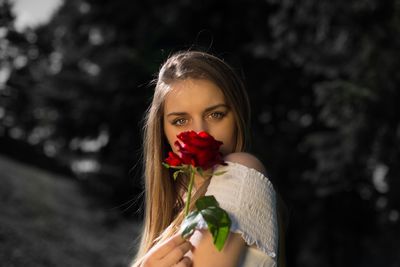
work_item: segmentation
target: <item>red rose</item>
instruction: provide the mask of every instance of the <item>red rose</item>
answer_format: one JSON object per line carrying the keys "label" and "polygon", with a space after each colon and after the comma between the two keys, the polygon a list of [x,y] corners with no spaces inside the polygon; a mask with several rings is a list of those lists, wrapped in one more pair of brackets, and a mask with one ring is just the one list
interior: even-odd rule
{"label": "red rose", "polygon": [[222,158],[222,153],[218,150],[223,143],[217,140],[206,132],[202,131],[202,132],[197,133],[193,131],[187,131],[181,133],[177,136],[180,141],[176,141],[174,145],[178,147],[178,150],[181,154],[180,159],[183,164],[189,164],[195,167],[201,167],[204,171],[212,167],[217,164],[225,164]]}
{"label": "red rose", "polygon": [[180,157],[176,154],[172,152],[169,152],[168,156],[165,160],[166,163],[171,166],[178,166],[182,164],[182,161]]}
{"label": "red rose", "polygon": [[[226,211],[219,207],[218,203],[213,196],[205,196],[197,200],[196,204],[203,200],[203,204],[199,204],[204,208],[192,212],[195,216],[189,214],[190,201],[192,196],[192,190],[195,178],[195,174],[198,173],[203,177],[203,171],[209,169],[218,164],[227,165],[222,158],[222,153],[218,150],[223,143],[215,139],[210,135],[204,131],[197,133],[193,131],[186,131],[177,135],[178,140],[174,144],[178,149],[180,156],[173,152],[169,152],[168,156],[162,164],[167,168],[178,169],[172,174],[175,181],[180,173],[187,174],[189,179],[184,212],[186,217],[184,223],[189,222],[188,226],[185,226],[182,236],[185,237],[189,236],[200,223],[198,215],[206,221],[208,226],[209,224],[218,231],[210,230],[213,237],[214,243],[220,252],[228,236],[231,223],[229,216]],[[220,175],[225,172],[218,172],[211,175]],[[205,210],[208,215],[203,218]]]}

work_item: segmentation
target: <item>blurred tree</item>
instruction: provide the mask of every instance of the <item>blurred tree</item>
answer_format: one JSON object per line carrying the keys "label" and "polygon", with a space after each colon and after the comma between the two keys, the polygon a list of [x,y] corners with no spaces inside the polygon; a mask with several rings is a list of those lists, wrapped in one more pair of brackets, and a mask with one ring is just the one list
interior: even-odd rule
{"label": "blurred tree", "polygon": [[[302,203],[293,207],[298,212],[294,214],[294,231],[297,239],[296,244],[302,243],[297,260],[298,265],[307,265],[311,262],[316,266],[327,265],[326,259],[330,258],[331,266],[359,266],[394,265],[398,264],[397,251],[389,248],[394,242],[386,240],[388,236],[399,236],[399,213],[397,181],[393,177],[398,176],[399,146],[399,137],[398,133],[400,118],[398,114],[399,92],[395,89],[398,82],[398,68],[399,26],[399,4],[395,1],[382,3],[377,1],[353,1],[349,3],[336,3],[325,1],[309,1],[304,5],[288,1],[284,4],[277,17],[279,27],[275,27],[280,39],[289,40],[280,47],[271,46],[269,50],[283,60],[300,67],[308,84],[308,88],[313,89],[312,101],[314,110],[309,131],[296,144],[299,150],[311,155],[316,165],[301,171],[305,195],[298,195]],[[293,190],[289,195],[293,197],[299,189],[298,184],[293,180]],[[301,123],[301,116],[296,117]],[[290,164],[295,161],[285,161]]]}
{"label": "blurred tree", "polygon": [[33,111],[35,95],[32,89],[35,83],[34,78],[29,68],[31,62],[35,60],[38,56],[36,46],[35,48],[36,34],[30,29],[23,33],[16,31],[14,24],[14,16],[12,13],[12,6],[10,1],[2,1],[0,10],[1,14],[0,19],[0,72],[0,133],[1,151],[11,153],[21,153],[14,145],[20,141],[24,142],[36,124]]}
{"label": "blurred tree", "polygon": [[[38,64],[46,68],[44,81],[38,89],[46,106],[58,113],[52,137],[57,145],[55,152],[59,158],[68,163],[76,174],[84,180],[89,189],[107,199],[112,199],[118,203],[128,199],[134,192],[139,193],[141,186],[128,175],[130,168],[137,165],[136,173],[140,175],[140,129],[139,124],[146,107],[145,99],[146,91],[136,86],[145,82],[143,78],[145,71],[134,50],[116,38],[117,28],[111,23],[106,23],[107,17],[100,23],[95,19],[104,11],[83,1],[66,1],[49,24],[37,29],[39,50],[44,53]],[[121,4],[116,2],[116,6]]]}

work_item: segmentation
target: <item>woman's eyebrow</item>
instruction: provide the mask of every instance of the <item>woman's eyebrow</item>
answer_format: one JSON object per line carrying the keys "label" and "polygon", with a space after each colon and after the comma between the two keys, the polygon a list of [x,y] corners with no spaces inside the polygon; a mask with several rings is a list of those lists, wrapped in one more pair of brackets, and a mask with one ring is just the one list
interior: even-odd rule
{"label": "woman's eyebrow", "polygon": [[[229,108],[229,106],[225,104],[224,104],[220,103],[222,104],[217,104],[209,107],[204,110],[204,113],[208,112],[217,108],[222,107]],[[168,116],[166,117],[174,115],[176,116],[180,116],[185,115],[188,113],[186,112],[172,112],[166,115]]]}
{"label": "woman's eyebrow", "polygon": [[222,107],[229,108],[229,106],[225,104],[221,104],[223,103],[215,105],[214,105],[205,109],[204,112],[208,112],[217,108]]}
{"label": "woman's eyebrow", "polygon": [[188,114],[185,112],[172,112],[168,114],[167,117],[170,116],[180,116]]}

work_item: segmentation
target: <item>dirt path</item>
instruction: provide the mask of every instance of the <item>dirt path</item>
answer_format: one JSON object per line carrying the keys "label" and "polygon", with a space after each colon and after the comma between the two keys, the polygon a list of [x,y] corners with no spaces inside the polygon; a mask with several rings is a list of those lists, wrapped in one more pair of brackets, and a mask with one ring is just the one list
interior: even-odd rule
{"label": "dirt path", "polygon": [[80,189],[78,184],[74,180],[61,177],[33,167],[22,164],[0,156],[0,265],[4,267],[13,266],[92,266],[101,267],[126,266],[135,251],[134,244],[138,234],[138,224],[134,222],[120,221],[111,227],[106,222],[109,212],[94,207]]}

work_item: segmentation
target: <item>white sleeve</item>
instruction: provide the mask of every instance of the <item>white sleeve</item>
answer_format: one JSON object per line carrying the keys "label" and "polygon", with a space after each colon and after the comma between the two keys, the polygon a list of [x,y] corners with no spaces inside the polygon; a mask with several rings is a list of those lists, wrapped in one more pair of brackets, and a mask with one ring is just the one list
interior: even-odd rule
{"label": "white sleeve", "polygon": [[250,245],[256,244],[256,247],[274,259],[277,255],[278,241],[278,231],[276,207],[276,194],[272,184],[268,178],[258,171],[238,163],[228,162],[228,166],[219,166],[214,172],[226,171],[224,174],[212,177],[206,193],[206,195],[213,195],[219,203],[220,207],[227,211],[232,221],[231,232],[240,233],[247,244]]}

